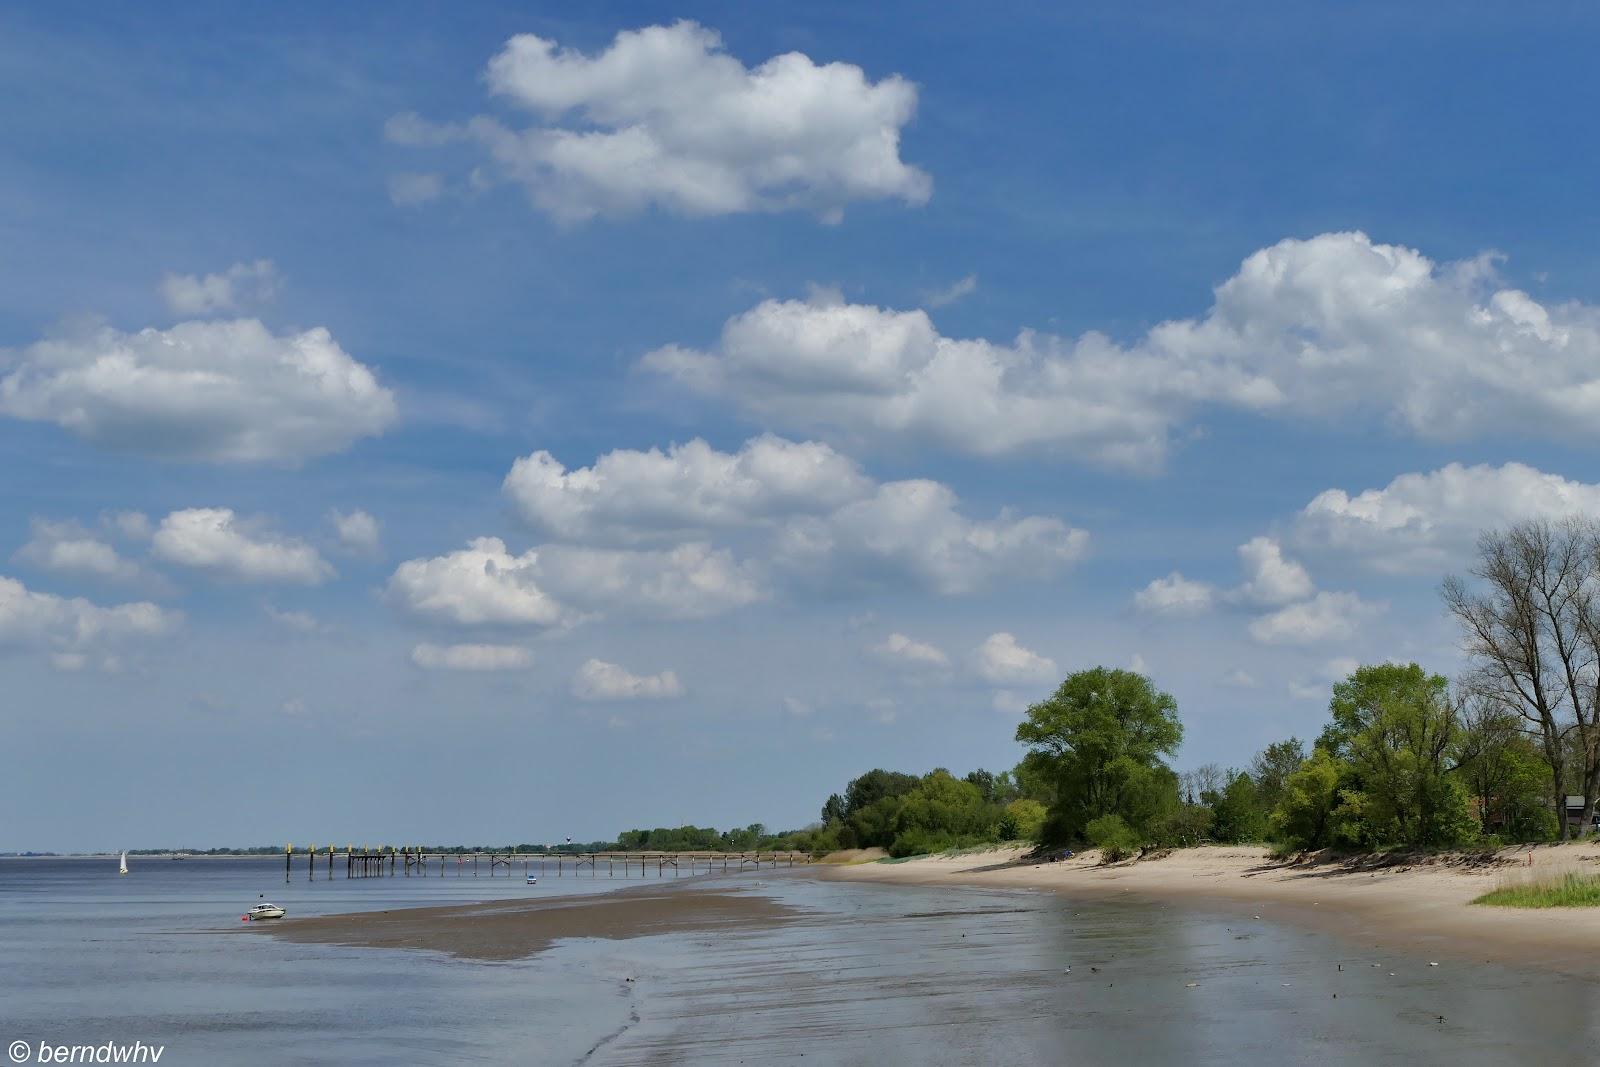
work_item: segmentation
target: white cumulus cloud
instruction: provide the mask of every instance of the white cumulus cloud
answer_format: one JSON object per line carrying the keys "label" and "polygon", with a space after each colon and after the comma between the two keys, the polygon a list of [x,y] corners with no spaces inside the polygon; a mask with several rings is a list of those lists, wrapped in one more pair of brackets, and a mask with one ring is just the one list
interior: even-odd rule
{"label": "white cumulus cloud", "polygon": [[597,615],[685,619],[708,617],[751,604],[766,596],[753,568],[735,559],[731,552],[698,541],[660,550],[627,550],[548,544],[513,557],[499,538],[475,538],[466,549],[436,557],[403,562],[388,582],[389,600],[418,616],[459,625],[569,625]]}
{"label": "white cumulus cloud", "polygon": [[68,657],[56,666],[61,669],[74,669],[66,663],[83,650],[130,639],[149,639],[168,633],[180,623],[181,615],[146,601],[104,607],[82,598],[67,598],[28,589],[21,581],[0,576],[0,645],[52,649]]}
{"label": "white cumulus cloud", "polygon": [[563,620],[563,606],[538,586],[539,554],[534,550],[512,557],[501,539],[491,537],[473,539],[465,549],[432,558],[408,560],[395,569],[386,591],[391,601],[419,616],[457,625],[499,624],[551,626]]}
{"label": "white cumulus cloud", "polygon": [[123,557],[114,546],[76,522],[60,522],[36,518],[31,521],[31,538],[16,553],[14,558],[38,568],[54,572],[121,582],[137,581],[145,575],[137,563]]}
{"label": "white cumulus cloud", "polygon": [[276,295],[281,280],[272,260],[235,263],[224,272],[202,275],[166,274],[161,283],[161,293],[171,311],[180,316],[202,316],[232,312],[270,302]]}
{"label": "white cumulus cloud", "polygon": [[591,658],[579,668],[574,678],[572,689],[574,696],[581,700],[594,702],[651,699],[670,699],[684,696],[684,688],[674,671],[668,670],[652,675],[636,675],[619,665]]}
{"label": "white cumulus cloud", "polygon": [[693,217],[800,209],[834,222],[851,201],[894,199],[920,205],[930,196],[931,179],[899,158],[900,132],[915,114],[917,89],[898,75],[871,82],[861,68],[841,61],[819,65],[800,52],[784,53],[750,69],[723,50],[719,35],[690,21],[620,32],[604,51],[590,56],[532,34],[515,35],[489,62],[486,77],[491,93],[536,116],[532,124],[518,128],[482,115],[463,124],[437,125],[408,114],[394,117],[387,126],[390,140],[415,146],[465,141],[486,151],[490,164],[476,176],[520,183],[535,206],[564,222],[632,215],[652,208]]}
{"label": "white cumulus cloud", "polygon": [[520,646],[484,644],[458,644],[443,646],[421,642],[412,648],[411,657],[413,663],[426,669],[484,672],[524,669],[532,662],[530,650]]}
{"label": "white cumulus cloud", "polygon": [[882,642],[871,646],[869,651],[880,660],[896,667],[915,671],[942,670],[949,666],[948,657],[943,651],[932,645],[914,640],[903,634],[897,632],[891,634]]}
{"label": "white cumulus cloud", "polygon": [[568,470],[546,451],[515,460],[502,488],[524,519],[546,533],[567,540],[609,539],[626,541],[654,537],[671,537],[744,526],[792,514],[830,510],[865,494],[872,484],[851,460],[826,445],[814,442],[797,443],[767,434],[750,440],[736,454],[717,451],[700,438],[662,451],[615,450],[600,457],[591,467]]}
{"label": "white cumulus cloud", "polygon": [[256,320],[183,322],[166,330],[147,329],[131,334],[105,328],[36,343],[13,354],[10,372],[0,379],[0,415],[54,423],[97,446],[163,457],[219,462],[298,461],[344,449],[358,439],[379,434],[396,419],[395,399],[368,368],[347,355],[323,327],[278,337]]}
{"label": "white cumulus cloud", "polygon": [[1309,600],[1287,606],[1256,619],[1249,626],[1249,634],[1260,643],[1305,645],[1352,639],[1356,636],[1361,625],[1374,619],[1385,610],[1384,605],[1365,602],[1356,594],[1348,592],[1320,592]]}
{"label": "white cumulus cloud", "polygon": [[1250,255],[1233,276],[1215,288],[1212,307],[1201,317],[1166,321],[1126,345],[1092,331],[1073,340],[1024,331],[1011,343],[940,335],[926,312],[847,304],[825,293],[806,301],[769,300],[727,321],[715,349],[699,351],[670,346],[645,355],[642,366],[723,398],[770,425],[860,440],[916,439],[983,456],[1038,449],[1102,465],[1139,469],[1159,467],[1175,432],[1208,408],[1231,408],[1288,418],[1361,420],[1432,440],[1468,439],[1488,432],[1592,439],[1600,426],[1600,308],[1580,303],[1546,305],[1498,280],[1493,255],[1442,265],[1409,248],[1374,242],[1363,233],[1332,233],[1283,241]]}
{"label": "white cumulus cloud", "polygon": [[347,513],[335,509],[329,513],[329,520],[333,525],[340,544],[350,551],[366,555],[378,555],[382,552],[380,524],[378,520],[364,510],[358,509]]}
{"label": "white cumulus cloud", "polygon": [[1268,606],[1279,606],[1310,597],[1316,588],[1309,574],[1301,564],[1284,556],[1280,544],[1273,538],[1258,536],[1237,549],[1246,579],[1236,592],[1236,596],[1252,603]]}
{"label": "white cumulus cloud", "polygon": [[219,577],[246,582],[277,582],[317,585],[334,576],[334,570],[313,547],[300,540],[272,533],[258,522],[240,518],[229,508],[193,508],[173,512],[164,518],[152,537],[152,554],[166,562],[205,571]]}
{"label": "white cumulus cloud", "polygon": [[1168,616],[1192,615],[1211,610],[1217,592],[1210,584],[1185,578],[1179,571],[1173,571],[1167,576],[1153,580],[1135,594],[1134,603],[1140,612]]}
{"label": "white cumulus cloud", "polygon": [[616,616],[637,616],[670,619],[706,618],[762,601],[767,595],[755,565],[737,559],[731,551],[702,542],[692,542],[661,550],[619,550],[548,544],[540,549],[544,582],[556,595],[584,611]]}
{"label": "white cumulus cloud", "polygon": [[960,513],[954,492],[940,483],[924,479],[880,484],[869,497],[850,503],[828,516],[802,516],[788,521],[775,549],[777,564],[803,575],[823,575],[837,584],[870,587],[909,583],[947,594],[969,593],[1001,579],[1050,578],[1081,558],[1088,546],[1089,535],[1054,518],[1001,513],[992,520],[973,520]]}
{"label": "white cumulus cloud", "polygon": [[1478,533],[1529,519],[1600,514],[1600,485],[1574,481],[1515,462],[1499,466],[1450,464],[1435,471],[1400,474],[1385,486],[1351,494],[1341,489],[1329,489],[1317,495],[1295,518],[1295,539],[1306,547],[1349,553],[1370,568],[1389,573],[1435,573],[1461,565],[1470,558]]}
{"label": "white cumulus cloud", "polygon": [[985,680],[997,685],[1015,685],[1050,682],[1057,677],[1057,666],[1055,661],[1021,645],[1012,633],[997,632],[990,635],[978,648],[976,653],[979,672]]}
{"label": "white cumulus cloud", "polygon": [[954,492],[940,483],[921,479],[877,484],[852,461],[825,444],[764,436],[749,440],[738,452],[722,452],[699,440],[662,450],[618,450],[601,456],[591,467],[568,470],[546,451],[516,460],[502,487],[523,518],[541,531],[568,542],[623,544],[754,531],[770,536],[771,565],[809,583],[879,586],[910,583],[948,593],[967,592],[1009,576],[1048,577],[1082,556],[1089,535],[1053,518],[1002,513],[986,521],[963,516]]}

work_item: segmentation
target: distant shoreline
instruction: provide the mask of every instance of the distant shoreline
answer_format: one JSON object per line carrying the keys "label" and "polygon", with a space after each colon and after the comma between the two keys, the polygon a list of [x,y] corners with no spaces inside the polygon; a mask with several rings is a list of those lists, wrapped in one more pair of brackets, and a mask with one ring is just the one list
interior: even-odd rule
{"label": "distant shoreline", "polygon": [[1027,863],[1022,849],[1002,849],[900,861],[818,865],[814,870],[821,877],[890,885],[946,885],[993,889],[1048,891],[1087,900],[1140,899],[1159,904],[1218,906],[1264,920],[1306,923],[1389,948],[1461,959],[1539,967],[1583,977],[1600,977],[1600,908],[1511,909],[1470,904],[1476,897],[1525,874],[1576,869],[1600,873],[1600,843],[1572,843],[1500,850],[1485,864],[1464,856],[1443,856],[1386,866],[1359,862],[1297,863],[1273,860],[1266,848],[1207,846],[1172,851],[1162,857],[1103,865],[1093,850],[1056,863]]}

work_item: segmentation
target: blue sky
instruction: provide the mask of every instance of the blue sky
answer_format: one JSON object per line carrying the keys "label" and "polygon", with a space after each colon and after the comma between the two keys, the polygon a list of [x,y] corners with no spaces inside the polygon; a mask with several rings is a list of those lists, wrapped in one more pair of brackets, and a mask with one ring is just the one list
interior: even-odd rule
{"label": "blue sky", "polygon": [[1188,733],[1180,764],[1241,763],[1267,742],[1320,729],[1330,679],[1354,661],[1412,657],[1447,673],[1459,666],[1437,581],[1468,566],[1478,528],[1600,506],[1593,448],[1600,403],[1600,279],[1584,240],[1595,214],[1584,8],[1458,5],[1448,20],[1380,5],[1096,8],[860,5],[557,8],[346,5],[179,11],[64,4],[0,14],[0,448],[0,801],[10,814],[0,849],[254,842],[592,839],[638,824],[807,823],[826,794],[868,767],[1009,767],[1018,709],[1080,666],[1137,666],[1177,697]]}

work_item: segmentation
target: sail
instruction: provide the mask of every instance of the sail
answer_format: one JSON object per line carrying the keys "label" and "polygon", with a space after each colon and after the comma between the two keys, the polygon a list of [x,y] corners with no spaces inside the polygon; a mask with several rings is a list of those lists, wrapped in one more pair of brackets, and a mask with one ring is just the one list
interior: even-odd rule
{"label": "sail", "polygon": [[120,858],[119,874],[128,874],[127,855],[126,851],[122,851]]}

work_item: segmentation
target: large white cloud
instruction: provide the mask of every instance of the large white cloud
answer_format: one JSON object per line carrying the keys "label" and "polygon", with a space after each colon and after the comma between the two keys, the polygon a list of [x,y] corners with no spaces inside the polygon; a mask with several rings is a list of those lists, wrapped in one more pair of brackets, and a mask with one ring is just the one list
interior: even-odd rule
{"label": "large white cloud", "polygon": [[631,616],[674,619],[704,618],[753,603],[766,595],[752,567],[735,559],[731,552],[695,542],[660,550],[624,550],[548,544],[513,557],[499,538],[485,537],[471,541],[466,549],[433,558],[410,560],[400,565],[389,581],[388,595],[393,603],[419,616],[456,625],[546,626],[577,623],[593,615]]}
{"label": "large white cloud", "polygon": [[257,522],[241,519],[229,508],[197,508],[174,511],[164,518],[152,537],[152,553],[166,562],[206,571],[221,577],[244,582],[281,582],[310,585],[319,584],[334,576],[334,570],[313,547],[300,540],[272,533]]}
{"label": "large white cloud", "polygon": [[481,644],[458,644],[443,646],[421,642],[412,648],[411,657],[413,663],[426,669],[483,672],[524,669],[532,662],[530,650],[520,646]]}
{"label": "large white cloud", "polygon": [[515,461],[503,484],[504,491],[525,519],[548,534],[567,540],[636,540],[654,537],[674,537],[748,525],[792,514],[830,510],[866,494],[872,485],[853,462],[823,443],[798,443],[768,435],[749,440],[736,454],[718,451],[699,438],[663,451],[616,450],[600,457],[591,467],[567,471],[550,453],[541,451]]}
{"label": "large white cloud", "polygon": [[97,446],[157,456],[221,462],[296,461],[344,449],[360,438],[380,434],[396,417],[395,399],[368,367],[352,359],[323,327],[285,336],[275,335],[257,320],[183,322],[166,330],[147,329],[131,334],[107,328],[39,342],[10,355],[10,372],[0,378],[0,414],[54,423]]}
{"label": "large white cloud", "polygon": [[1057,519],[1036,516],[1016,517],[1005,511],[992,520],[972,520],[960,513],[954,491],[936,481],[910,480],[880,484],[870,496],[846,505],[828,516],[798,517],[784,525],[776,550],[776,564],[809,577],[824,577],[838,584],[872,587],[907,583],[924,586],[946,594],[968,593],[1005,578],[1049,578],[1080,558],[1088,547],[1088,534]]}
{"label": "large white cloud", "polygon": [[503,488],[521,515],[540,530],[568,541],[626,543],[755,530],[768,539],[771,565],[809,583],[823,582],[847,586],[919,585],[948,593],[967,592],[1009,575],[1050,576],[1082,555],[1089,535],[1053,518],[1002,513],[986,521],[963,516],[954,492],[940,483],[924,480],[876,483],[847,458],[823,443],[791,441],[768,435],[749,440],[737,453],[720,452],[699,439],[662,451],[617,450],[600,457],[593,466],[569,471],[544,451],[516,460]]}
{"label": "large white cloud", "polygon": [[997,632],[990,635],[978,648],[976,654],[979,672],[985,680],[997,685],[1014,685],[1049,682],[1057,677],[1057,666],[1055,661],[1021,645],[1012,633]]}
{"label": "large white cloud", "polygon": [[395,116],[387,128],[390,140],[417,145],[464,139],[489,153],[492,174],[523,185],[535,206],[564,221],[633,214],[653,207],[694,217],[801,208],[833,221],[853,201],[895,199],[917,205],[927,200],[932,185],[927,175],[899,159],[899,134],[916,112],[916,87],[896,75],[872,83],[859,66],[839,62],[818,65],[801,52],[786,52],[750,69],[723,51],[719,35],[690,21],[619,33],[607,49],[592,57],[531,34],[516,35],[489,63],[486,77],[490,91],[538,117],[533,125],[518,129],[484,116],[454,127],[429,124],[412,115]]}
{"label": "large white cloud", "polygon": [[1249,625],[1249,633],[1256,641],[1266,644],[1285,644],[1306,645],[1348,640],[1356,636],[1361,625],[1374,619],[1385,610],[1385,606],[1364,601],[1357,594],[1348,592],[1319,592],[1309,600],[1289,605],[1255,620]]}
{"label": "large white cloud", "polygon": [[[157,637],[175,628],[182,616],[149,602],[136,602],[104,607],[81,598],[67,598],[30,590],[20,581],[0,576],[0,645],[53,649],[67,655],[125,640]],[[64,660],[58,665],[81,664],[82,660]]]}
{"label": "large white cloud", "polygon": [[652,675],[635,675],[620,665],[592,658],[581,665],[573,680],[573,694],[580,699],[587,701],[611,701],[678,698],[685,693],[684,687],[674,671],[668,670]]}
{"label": "large white cloud", "polygon": [[1209,406],[1320,420],[1361,418],[1433,440],[1508,434],[1592,438],[1600,429],[1600,310],[1585,304],[1544,305],[1497,280],[1491,256],[1440,265],[1412,249],[1375,243],[1362,233],[1329,233],[1305,240],[1286,240],[1252,254],[1216,292],[1205,316],[1164,322],[1126,346],[1092,331],[1072,340],[1025,331],[1010,343],[943,337],[925,312],[853,305],[824,294],[805,301],[769,300],[727,321],[714,350],[665,347],[645,355],[642,366],[734,403],[769,424],[855,439],[914,438],[985,456],[1033,448],[1107,465],[1148,469],[1160,464],[1176,431]]}
{"label": "large white cloud", "polygon": [[1600,514],[1600,485],[1574,481],[1519,463],[1467,466],[1454,463],[1434,471],[1401,474],[1381,489],[1368,489],[1352,495],[1338,488],[1319,493],[1296,517],[1293,536],[1304,546],[1350,553],[1367,566],[1384,572],[1433,574],[1467,565],[1478,533],[1528,519]]}

